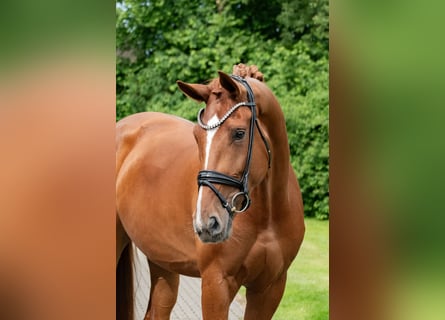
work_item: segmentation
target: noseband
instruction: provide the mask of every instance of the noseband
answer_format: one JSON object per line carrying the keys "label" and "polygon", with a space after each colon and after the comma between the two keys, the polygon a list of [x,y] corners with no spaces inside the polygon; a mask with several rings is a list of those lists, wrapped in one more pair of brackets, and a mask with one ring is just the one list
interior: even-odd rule
{"label": "noseband", "polygon": [[[251,201],[249,196],[248,183],[254,137],[255,124],[265,145],[268,153],[269,169],[271,162],[271,153],[269,145],[259,126],[256,114],[256,106],[252,89],[245,79],[238,76],[232,75],[231,77],[235,80],[243,84],[247,91],[248,102],[241,102],[236,104],[216,123],[211,125],[207,125],[202,122],[201,117],[204,108],[199,111],[197,119],[200,127],[206,130],[212,130],[222,125],[239,107],[244,106],[250,107],[252,115],[250,123],[249,140],[246,163],[241,180],[232,177],[212,170],[203,170],[198,173],[198,186],[206,186],[210,188],[220,200],[223,207],[228,211],[229,215],[245,211],[249,208]],[[217,189],[213,184],[222,184],[237,188],[240,191],[233,196],[230,204],[225,198]],[[239,211],[236,207],[236,199],[242,196],[244,197],[243,206]]]}

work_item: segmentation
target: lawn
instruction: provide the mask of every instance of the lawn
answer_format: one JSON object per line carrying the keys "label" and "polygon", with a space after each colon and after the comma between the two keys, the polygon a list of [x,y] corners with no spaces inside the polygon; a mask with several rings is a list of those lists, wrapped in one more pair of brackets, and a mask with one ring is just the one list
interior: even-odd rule
{"label": "lawn", "polygon": [[286,320],[290,319],[307,320],[324,320],[329,318],[329,303],[328,305],[329,289],[329,222],[312,219],[305,219],[306,229],[305,237],[299,252],[288,271],[288,276],[285,293],[278,309],[273,318],[275,320]]}

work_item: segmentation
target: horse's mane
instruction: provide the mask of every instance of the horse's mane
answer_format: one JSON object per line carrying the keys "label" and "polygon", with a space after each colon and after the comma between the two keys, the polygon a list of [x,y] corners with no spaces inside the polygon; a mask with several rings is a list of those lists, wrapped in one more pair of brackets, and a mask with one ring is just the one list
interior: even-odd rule
{"label": "horse's mane", "polygon": [[[249,77],[254,78],[262,82],[264,82],[264,77],[263,73],[259,71],[258,67],[255,65],[250,65],[250,66],[240,63],[241,64],[234,65],[233,68],[232,74],[244,78]],[[210,79],[206,81],[206,85],[207,84],[212,87],[216,86],[219,81],[218,77],[214,79]]]}
{"label": "horse's mane", "polygon": [[258,80],[263,82],[264,80],[264,74],[259,71],[257,66],[253,65],[249,66],[241,63],[241,64],[234,65],[233,68],[232,74],[235,75],[239,76],[243,78],[249,77],[254,78]]}
{"label": "horse's mane", "polygon": [[[249,66],[244,64],[245,63],[239,63],[241,64],[237,64],[233,65],[232,74],[239,77],[244,78],[248,77],[256,79],[259,81],[264,82],[264,77],[263,73],[259,71],[257,66],[253,64]],[[217,85],[215,84],[219,82],[218,78],[214,78],[216,79],[210,79],[205,82],[207,85],[212,86]]]}

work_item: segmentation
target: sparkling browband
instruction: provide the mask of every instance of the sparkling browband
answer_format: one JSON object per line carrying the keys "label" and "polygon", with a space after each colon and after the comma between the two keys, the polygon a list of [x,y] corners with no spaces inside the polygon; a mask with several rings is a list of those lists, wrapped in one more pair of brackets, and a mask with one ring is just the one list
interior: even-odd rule
{"label": "sparkling browband", "polygon": [[199,126],[206,130],[211,130],[216,128],[222,125],[230,116],[235,110],[242,106],[253,106],[254,104],[247,102],[241,102],[236,104],[235,104],[217,123],[211,125],[207,125],[203,123],[201,119],[201,115],[205,108],[200,109],[198,113],[197,119]]}

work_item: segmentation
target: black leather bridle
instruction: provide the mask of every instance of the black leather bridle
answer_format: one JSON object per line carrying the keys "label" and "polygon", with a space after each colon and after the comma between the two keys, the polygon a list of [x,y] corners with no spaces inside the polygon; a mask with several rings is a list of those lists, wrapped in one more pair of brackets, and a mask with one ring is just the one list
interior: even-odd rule
{"label": "black leather bridle", "polygon": [[[222,205],[228,212],[231,216],[235,213],[243,212],[247,210],[251,204],[251,200],[249,196],[248,183],[254,138],[254,128],[256,126],[266,147],[269,159],[269,169],[271,164],[271,153],[269,145],[258,123],[256,112],[256,106],[252,89],[246,80],[238,76],[232,75],[231,77],[235,80],[243,84],[247,91],[248,102],[241,102],[236,104],[216,123],[211,125],[207,125],[202,122],[201,117],[204,108],[199,111],[197,119],[199,126],[206,130],[212,130],[222,125],[230,116],[230,115],[240,107],[245,106],[250,107],[252,115],[250,123],[249,140],[246,163],[243,174],[240,180],[213,170],[203,170],[198,173],[198,187],[205,186],[210,188],[220,200]],[[221,193],[217,189],[213,184],[221,184],[230,186],[241,190],[233,196],[230,204]],[[242,196],[244,197],[242,208],[238,210],[235,203],[237,199]]]}

